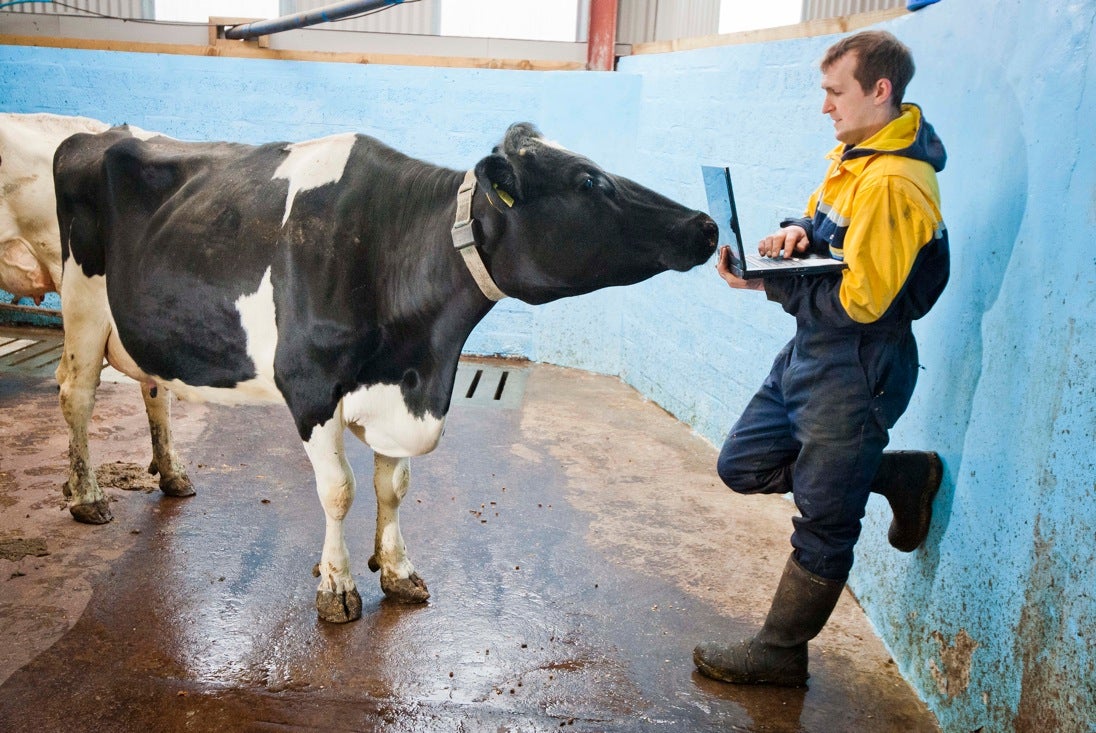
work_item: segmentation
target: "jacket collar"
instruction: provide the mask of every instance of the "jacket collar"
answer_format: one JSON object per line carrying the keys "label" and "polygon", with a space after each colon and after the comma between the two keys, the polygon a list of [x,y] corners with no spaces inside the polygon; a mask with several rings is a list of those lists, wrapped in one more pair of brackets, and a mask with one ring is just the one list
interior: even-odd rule
{"label": "jacket collar", "polygon": [[946,154],[942,143],[931,126],[924,119],[920,108],[917,104],[907,103],[902,105],[900,115],[857,146],[837,145],[826,157],[833,161],[840,161],[839,167],[854,173],[860,173],[872,157],[881,154],[893,154],[927,162],[937,171],[943,170]]}

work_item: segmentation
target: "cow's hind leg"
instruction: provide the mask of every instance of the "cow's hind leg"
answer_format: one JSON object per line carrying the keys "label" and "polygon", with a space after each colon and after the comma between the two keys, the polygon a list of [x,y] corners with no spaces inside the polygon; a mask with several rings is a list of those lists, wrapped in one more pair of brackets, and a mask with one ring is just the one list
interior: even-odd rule
{"label": "cow's hind leg", "polygon": [[[63,353],[56,374],[60,389],[60,405],[70,433],[69,448],[70,472],[62,491],[69,504],[69,511],[77,521],[92,524],[104,524],[113,519],[106,496],[98,485],[91,462],[88,441],[88,426],[95,403],[95,391],[99,383],[105,349],[110,327],[103,309],[96,308],[100,300],[105,305],[105,289],[102,285],[88,280],[78,273],[66,279],[62,297],[64,305],[88,304],[87,308],[67,308],[63,310],[65,329]],[[74,280],[80,280],[80,289],[75,288]]]}
{"label": "cow's hind leg", "polygon": [[408,490],[410,475],[408,458],[392,458],[375,452],[374,486],[377,498],[377,526],[375,540],[375,552],[369,561],[370,570],[381,572],[381,588],[388,598],[405,603],[424,603],[430,595],[425,583],[416,572],[408,558],[399,523],[399,506]]}
{"label": "cow's hind leg", "polygon": [[305,448],[313,466],[318,494],[326,516],[326,531],[321,560],[313,571],[320,579],[316,597],[316,605],[319,617],[328,622],[343,623],[361,618],[362,603],[350,569],[349,556],[344,534],[344,520],[351,507],[355,492],[355,479],[345,455],[343,433],[345,428],[341,406],[328,422],[314,428]]}
{"label": "cow's hind leg", "polygon": [[149,424],[153,454],[148,470],[151,475],[159,475],[159,487],[164,494],[175,497],[188,497],[196,494],[183,464],[173,449],[170,421],[170,395],[166,389],[143,383],[141,388]]}

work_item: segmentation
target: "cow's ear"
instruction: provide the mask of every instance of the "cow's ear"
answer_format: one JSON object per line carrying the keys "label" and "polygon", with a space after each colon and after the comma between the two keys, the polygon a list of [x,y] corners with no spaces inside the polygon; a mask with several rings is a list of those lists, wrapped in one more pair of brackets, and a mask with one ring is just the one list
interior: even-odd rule
{"label": "cow's ear", "polygon": [[502,146],[504,152],[508,155],[517,155],[522,154],[524,149],[528,148],[536,141],[544,140],[542,135],[533,123],[522,122],[513,124],[507,129]]}
{"label": "cow's ear", "polygon": [[512,165],[503,155],[493,154],[478,162],[475,169],[475,176],[480,187],[488,196],[494,206],[501,210],[521,201],[520,190],[516,173]]}

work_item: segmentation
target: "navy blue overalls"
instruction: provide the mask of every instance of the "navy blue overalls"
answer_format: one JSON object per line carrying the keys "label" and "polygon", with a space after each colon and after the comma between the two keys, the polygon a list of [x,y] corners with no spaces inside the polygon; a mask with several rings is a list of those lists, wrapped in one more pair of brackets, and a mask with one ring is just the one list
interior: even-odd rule
{"label": "navy blue overalls", "polygon": [[917,378],[918,354],[910,323],[928,312],[944,288],[949,274],[948,236],[939,212],[939,194],[934,171],[942,170],[946,157],[942,145],[916,105],[906,104],[901,116],[856,148],[835,147],[825,181],[810,198],[807,218],[782,221],[804,227],[811,239],[813,249],[844,259],[849,268],[841,274],[780,277],[765,280],[766,295],[798,319],[796,335],[775,358],[771,371],[726,438],[718,462],[718,474],[727,485],[739,493],[792,493],[798,511],[791,540],[796,560],[807,571],[831,580],[847,580],[871,485],[889,438],[887,433],[908,406]]}

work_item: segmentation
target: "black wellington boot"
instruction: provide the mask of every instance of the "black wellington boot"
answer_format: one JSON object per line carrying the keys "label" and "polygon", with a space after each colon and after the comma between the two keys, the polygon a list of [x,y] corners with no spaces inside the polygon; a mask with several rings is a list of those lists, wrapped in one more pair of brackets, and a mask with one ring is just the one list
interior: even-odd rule
{"label": "black wellington boot", "polygon": [[846,583],[822,578],[803,569],[793,557],[789,557],[763,627],[755,636],[727,643],[703,642],[694,649],[693,661],[701,673],[714,679],[739,684],[768,684],[791,687],[804,687],[809,676],[807,642],[820,632],[835,606]]}
{"label": "black wellington boot", "polygon": [[942,480],[942,463],[937,453],[925,451],[895,451],[883,453],[881,465],[871,485],[871,490],[886,497],[892,509],[893,519],[888,532],[888,538],[891,545],[902,552],[911,552],[921,546],[927,535],[931,521],[933,502]]}

